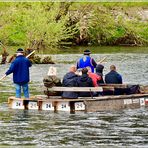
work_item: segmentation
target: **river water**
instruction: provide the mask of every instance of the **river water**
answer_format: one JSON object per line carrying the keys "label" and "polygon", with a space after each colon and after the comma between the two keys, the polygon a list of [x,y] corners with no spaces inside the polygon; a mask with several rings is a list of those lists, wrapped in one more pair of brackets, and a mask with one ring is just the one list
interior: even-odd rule
{"label": "river water", "polygon": [[[67,147],[72,146],[77,147],[82,146],[91,147],[95,146],[96,147],[100,146],[104,147],[108,146],[117,147],[131,146],[132,147],[148,147],[148,108],[131,109],[127,109],[118,111],[102,112],[88,113],[77,112],[76,114],[71,114],[67,112],[54,113],[49,111],[17,110],[9,109],[6,102],[8,96],[14,95],[14,90],[12,82],[12,77],[10,74],[4,81],[0,83],[0,91],[2,100],[0,104],[0,146],[44,146],[53,146],[57,147],[62,146]],[[119,53],[115,54],[91,54],[98,62],[102,58],[107,56],[107,62],[103,64],[105,65],[104,74],[105,74],[109,71],[109,67],[111,64],[115,64],[119,73],[122,74],[124,83],[143,84],[148,86],[148,54],[132,53],[124,54],[126,53]],[[42,84],[43,77],[47,74],[48,70],[51,65],[33,65],[30,72],[31,76],[30,91],[31,95],[36,94],[43,94],[43,82]],[[58,76],[62,78],[64,74],[68,71],[68,69],[71,64],[65,64],[60,62],[67,61],[75,65],[77,59],[82,55],[78,54],[59,54],[57,55],[52,55],[53,60],[59,63],[53,66],[57,67]],[[0,76],[2,76],[9,66],[9,65],[0,65]]]}

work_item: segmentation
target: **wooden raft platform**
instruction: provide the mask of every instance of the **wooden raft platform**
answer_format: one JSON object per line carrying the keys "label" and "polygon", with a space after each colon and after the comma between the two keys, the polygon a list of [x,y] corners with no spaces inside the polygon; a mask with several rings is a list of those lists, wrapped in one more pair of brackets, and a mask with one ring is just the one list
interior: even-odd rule
{"label": "wooden raft platform", "polygon": [[[78,111],[89,112],[104,111],[109,110],[118,110],[128,108],[138,108],[142,106],[148,106],[148,91],[147,87],[145,87],[141,89],[139,94],[125,95],[114,95],[106,96],[92,97],[94,96],[88,97],[80,97],[77,99],[73,99],[61,98],[61,96],[54,96],[38,95],[34,96],[27,100],[25,99],[20,99],[13,97],[9,97],[8,99],[8,103],[10,107],[10,108],[17,109],[26,109],[43,110],[56,112],[63,111],[67,111],[71,113],[74,113]],[[117,84],[119,85],[113,84],[109,84],[111,85],[104,85],[97,87],[55,87],[49,88],[49,91],[54,92],[68,91],[73,92],[100,92],[100,93],[107,90],[113,91],[117,88],[121,88],[122,89],[127,88],[127,84]]]}
{"label": "wooden raft platform", "polygon": [[148,94],[134,94],[132,95],[126,95],[112,96],[108,96],[92,97],[94,98],[88,97],[80,97],[77,99],[64,99],[59,96],[52,96],[49,98],[43,95],[38,95],[31,98],[27,100],[27,103],[24,102],[25,99],[20,99],[13,97],[9,97],[8,100],[9,107],[15,109],[26,109],[43,110],[56,112],[63,111],[67,111],[71,113],[74,113],[78,111],[89,112],[103,111],[110,110],[118,110],[128,108],[139,108],[142,106],[148,106]]}

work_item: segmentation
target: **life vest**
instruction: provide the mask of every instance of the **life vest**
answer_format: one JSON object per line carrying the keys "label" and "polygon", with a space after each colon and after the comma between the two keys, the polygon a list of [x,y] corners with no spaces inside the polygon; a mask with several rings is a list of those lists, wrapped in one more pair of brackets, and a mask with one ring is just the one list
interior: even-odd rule
{"label": "life vest", "polygon": [[92,72],[94,73],[94,67],[92,63],[92,58],[89,56],[86,55],[84,56],[83,57],[79,59],[78,64],[78,68],[81,68],[90,67]]}

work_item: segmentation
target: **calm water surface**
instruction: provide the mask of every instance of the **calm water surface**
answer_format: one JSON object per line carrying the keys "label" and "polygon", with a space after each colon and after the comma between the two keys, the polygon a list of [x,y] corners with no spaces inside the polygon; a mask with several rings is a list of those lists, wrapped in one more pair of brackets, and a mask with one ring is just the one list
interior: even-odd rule
{"label": "calm water surface", "polygon": [[[74,147],[82,146],[86,146],[90,147],[95,146],[107,146],[120,147],[124,146],[139,147],[148,147],[148,108],[132,109],[134,110],[129,109],[117,111],[103,112],[89,113],[85,113],[79,112],[75,114],[71,114],[63,112],[59,113],[55,113],[47,111],[35,111],[13,110],[8,108],[6,101],[8,96],[14,95],[14,90],[12,82],[12,76],[8,76],[0,85],[0,90],[1,96],[4,101],[1,101],[0,106],[0,146],[12,146],[16,145],[31,146],[57,146],[55,147],[64,146],[76,146]],[[114,63],[117,67],[118,71],[122,74],[124,82],[127,83],[141,84],[148,85],[148,54],[129,54],[120,53],[116,54],[91,54],[98,62],[103,57],[107,56],[107,63],[104,63],[105,68],[104,73],[105,75],[109,70],[109,66]],[[43,86],[42,79],[47,73],[50,65],[33,65],[31,69],[31,80],[30,87],[31,95],[36,94],[42,94]],[[53,59],[59,63],[53,66],[57,66],[58,75],[61,79],[68,70],[69,64],[63,64],[59,61],[68,61],[74,64],[77,59],[82,55],[78,54],[69,54],[67,55],[52,55]],[[0,75],[1,77],[10,65],[0,65]]]}

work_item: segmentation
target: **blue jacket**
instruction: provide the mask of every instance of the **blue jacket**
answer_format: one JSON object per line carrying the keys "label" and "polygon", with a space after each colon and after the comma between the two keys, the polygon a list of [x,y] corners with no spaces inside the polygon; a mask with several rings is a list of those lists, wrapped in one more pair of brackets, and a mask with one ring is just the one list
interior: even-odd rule
{"label": "blue jacket", "polygon": [[115,71],[110,71],[109,73],[105,75],[105,82],[108,84],[122,84],[122,76],[118,73]]}
{"label": "blue jacket", "polygon": [[13,73],[13,82],[16,83],[21,84],[28,83],[30,79],[29,78],[29,66],[30,68],[32,64],[31,63],[27,58],[22,55],[18,56],[17,56],[15,60],[11,63],[11,65],[8,70],[5,74],[8,75],[12,73]]}
{"label": "blue jacket", "polygon": [[[75,73],[71,72],[70,72],[66,74],[63,79],[62,86],[67,87],[76,87],[77,85],[77,81],[78,77]],[[62,97],[65,98],[78,98],[78,93],[74,92],[65,92],[67,91],[63,92]]]}
{"label": "blue jacket", "polygon": [[90,67],[92,72],[94,72],[94,68],[95,68],[97,64],[96,63],[94,60],[94,59],[87,55],[84,55],[82,58],[81,57],[77,63],[77,69],[81,68]]}

